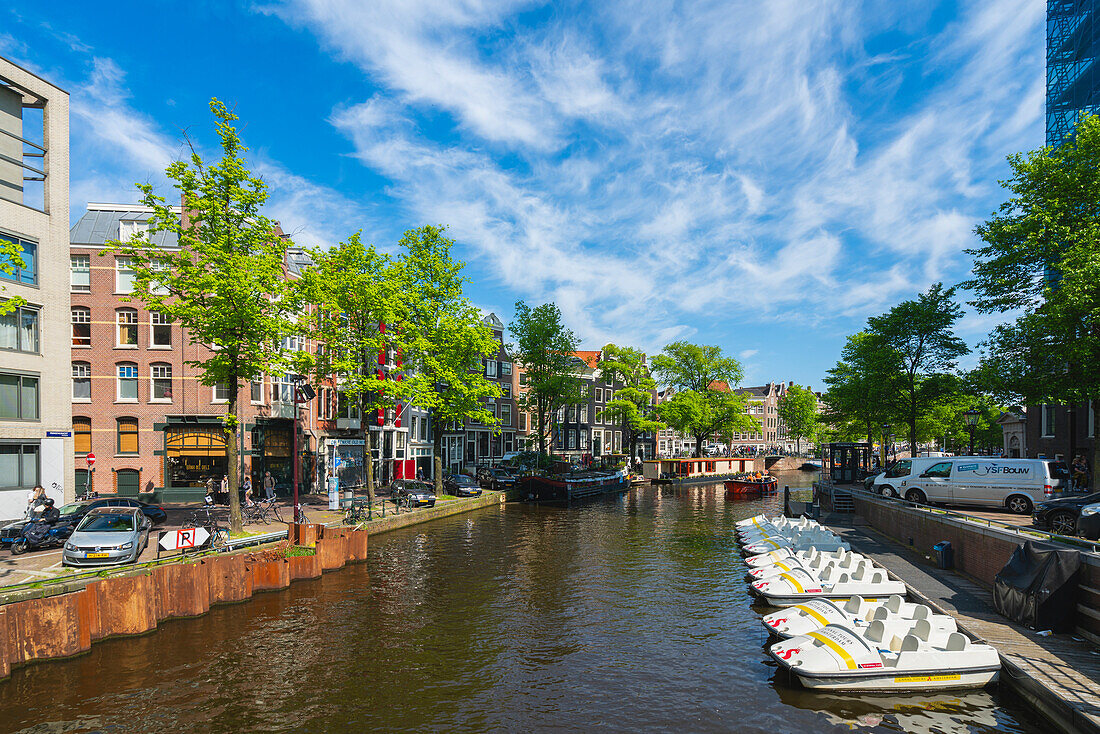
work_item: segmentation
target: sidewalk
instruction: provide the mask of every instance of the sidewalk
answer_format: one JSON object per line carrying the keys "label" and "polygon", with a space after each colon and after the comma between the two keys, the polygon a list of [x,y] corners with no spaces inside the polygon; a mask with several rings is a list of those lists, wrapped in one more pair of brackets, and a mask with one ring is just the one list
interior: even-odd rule
{"label": "sidewalk", "polygon": [[1100,654],[1088,643],[1068,634],[1042,636],[999,615],[992,607],[990,591],[960,574],[935,568],[920,555],[865,526],[853,523],[853,516],[832,514],[821,520],[851,544],[852,549],[872,558],[909,586],[913,596],[944,613],[954,616],[966,631],[994,646],[1001,655],[1003,669],[1000,679],[1064,731],[1100,733]]}
{"label": "sidewalk", "polygon": [[[89,569],[68,569],[61,566],[61,548],[30,552],[20,556],[13,556],[9,550],[0,551],[0,587],[55,579],[77,571],[85,572]],[[439,497],[435,508],[397,508],[387,497],[377,496],[373,505],[374,520],[355,525],[377,532],[445,515],[451,504],[462,501],[464,505],[468,499],[444,495]],[[157,559],[157,539],[161,531],[179,529],[201,505],[195,504],[161,504],[168,516],[166,522],[151,529],[148,546],[140,556],[139,563]],[[303,495],[299,498],[309,523],[329,525],[342,523],[344,512],[329,510],[327,496],[317,495]],[[242,535],[258,535],[285,530],[293,514],[290,500],[279,503],[279,513],[285,522],[245,525]],[[223,520],[228,521],[228,507],[223,505],[216,508]],[[483,496],[498,496],[500,493],[485,492]]]}

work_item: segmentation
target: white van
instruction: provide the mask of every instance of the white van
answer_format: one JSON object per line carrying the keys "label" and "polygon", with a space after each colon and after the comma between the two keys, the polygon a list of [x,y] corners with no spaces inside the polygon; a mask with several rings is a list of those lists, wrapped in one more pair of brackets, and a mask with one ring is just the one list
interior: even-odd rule
{"label": "white van", "polygon": [[1036,503],[1050,499],[1064,491],[1063,471],[1058,461],[1039,459],[996,459],[985,457],[943,457],[899,460],[886,472],[875,478],[874,490],[886,497],[903,497],[908,501],[926,504],[936,503],[1007,508],[1014,513],[1030,514]]}

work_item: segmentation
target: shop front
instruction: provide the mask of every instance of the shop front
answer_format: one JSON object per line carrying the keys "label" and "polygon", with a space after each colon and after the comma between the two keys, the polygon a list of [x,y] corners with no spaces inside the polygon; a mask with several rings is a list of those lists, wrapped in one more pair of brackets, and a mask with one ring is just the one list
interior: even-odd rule
{"label": "shop front", "polygon": [[197,417],[155,426],[163,431],[165,436],[165,449],[158,453],[164,456],[164,486],[158,491],[160,502],[187,502],[200,501],[206,493],[208,479],[219,485],[223,476],[228,475],[228,463],[226,441],[221,420],[214,417],[205,418]]}
{"label": "shop front", "polygon": [[[251,434],[252,476],[253,486],[257,488],[257,495],[261,494],[266,473],[270,472],[275,481],[276,494],[280,496],[290,496],[293,486],[293,423],[290,419],[261,418],[250,428]],[[304,494],[312,492],[313,464],[310,437],[299,430],[299,452],[300,456],[299,483],[299,492]]]}

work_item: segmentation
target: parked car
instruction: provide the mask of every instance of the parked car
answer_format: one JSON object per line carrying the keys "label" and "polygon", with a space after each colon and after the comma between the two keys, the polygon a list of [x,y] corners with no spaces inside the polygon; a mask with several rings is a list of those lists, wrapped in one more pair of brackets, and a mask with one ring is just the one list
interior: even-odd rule
{"label": "parked car", "polygon": [[1074,535],[1077,531],[1078,520],[1084,506],[1100,503],[1100,492],[1083,495],[1070,496],[1038,503],[1033,513],[1033,524],[1038,528],[1062,535]]}
{"label": "parked car", "polygon": [[445,491],[456,496],[477,496],[481,494],[482,490],[477,481],[470,477],[465,475],[449,475],[444,478],[443,484]]}
{"label": "parked car", "polygon": [[[166,521],[167,513],[161,508],[133,498],[117,497],[101,497],[93,500],[85,500],[67,504],[58,508],[60,517],[55,526],[57,535],[63,539],[68,538],[75,526],[92,510],[103,508],[125,507],[140,509],[153,525],[158,525]],[[10,547],[13,541],[21,536],[27,520],[23,519],[3,526],[0,530],[0,547]]]}
{"label": "parked car", "polygon": [[507,470],[500,468],[484,468],[478,470],[478,482],[481,487],[496,490],[504,490],[512,488],[516,485],[516,476]]}
{"label": "parked car", "polygon": [[1082,536],[1090,540],[1096,540],[1100,539],[1100,503],[1095,503],[1082,506],[1077,522],[1077,533]]}
{"label": "parked car", "polygon": [[413,507],[424,505],[431,507],[435,505],[437,498],[426,483],[415,480],[409,480],[399,479],[392,482],[389,488],[391,500],[396,503],[405,503]]}
{"label": "parked car", "polygon": [[63,547],[62,562],[64,566],[102,566],[136,562],[148,544],[151,522],[140,509],[131,507],[101,507],[88,512],[76,527]]}
{"label": "parked car", "polygon": [[1067,486],[1059,462],[1041,459],[998,459],[971,457],[931,457],[900,460],[875,479],[875,490],[887,497],[903,497],[910,502],[995,507],[1005,507],[1016,514],[1031,514],[1036,504],[1060,496]]}

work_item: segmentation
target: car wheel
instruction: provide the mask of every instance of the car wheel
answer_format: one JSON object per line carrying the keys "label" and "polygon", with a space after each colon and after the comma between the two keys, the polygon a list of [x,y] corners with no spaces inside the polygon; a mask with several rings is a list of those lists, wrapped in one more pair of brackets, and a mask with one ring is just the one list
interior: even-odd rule
{"label": "car wheel", "polygon": [[896,494],[892,487],[888,485],[882,485],[879,489],[879,494],[885,498],[892,498],[896,496]]}
{"label": "car wheel", "polygon": [[905,495],[905,499],[910,502],[920,504],[926,504],[927,500],[926,496],[922,490],[916,489],[909,489]]}
{"label": "car wheel", "polygon": [[21,555],[27,551],[27,541],[21,538],[13,542],[11,548],[11,553],[14,555]]}
{"label": "car wheel", "polygon": [[1070,536],[1074,535],[1076,530],[1076,518],[1072,513],[1066,512],[1058,512],[1051,515],[1049,519],[1050,528],[1052,533],[1061,535]]}
{"label": "car wheel", "polygon": [[1017,514],[1026,515],[1032,513],[1032,503],[1030,499],[1024,496],[1018,495],[1014,495],[1007,500],[1006,505],[1011,512]]}

